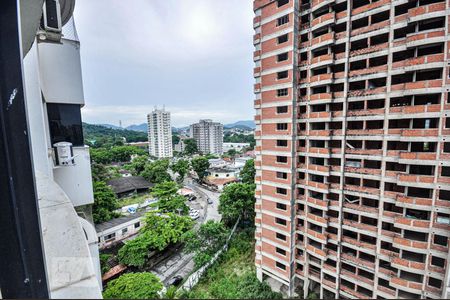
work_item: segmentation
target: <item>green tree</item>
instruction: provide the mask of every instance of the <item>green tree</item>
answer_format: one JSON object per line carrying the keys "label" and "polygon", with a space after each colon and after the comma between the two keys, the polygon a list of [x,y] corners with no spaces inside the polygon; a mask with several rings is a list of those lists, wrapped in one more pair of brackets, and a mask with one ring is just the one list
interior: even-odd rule
{"label": "green tree", "polygon": [[230,149],[227,151],[227,155],[233,158],[235,155],[236,157],[237,151],[234,149]]}
{"label": "green tree", "polygon": [[190,164],[188,160],[180,159],[179,158],[176,162],[171,165],[171,170],[176,173],[178,174],[177,181],[180,183],[182,183],[185,177],[189,170],[190,166]]}
{"label": "green tree", "polygon": [[166,199],[160,199],[157,204],[158,204],[158,210],[165,213],[169,212],[176,213],[183,215],[185,215],[189,212],[189,208],[186,204],[186,198],[180,195],[175,195],[171,197]]}
{"label": "green tree", "polygon": [[176,182],[170,181],[164,181],[166,182],[159,183],[154,186],[151,193],[152,195],[153,196],[159,199],[165,199],[175,196],[179,188],[178,184]]}
{"label": "green tree", "polygon": [[93,162],[105,164],[109,164],[113,162],[129,162],[131,159],[131,155],[136,154],[141,155],[145,155],[146,153],[144,150],[137,147],[131,146],[113,146],[109,148],[90,148],[90,155]]}
{"label": "green tree", "polygon": [[256,170],[255,171],[254,160],[252,159],[247,161],[246,162],[240,174],[241,181],[244,183],[250,184],[254,184],[255,180]]}
{"label": "green tree", "polygon": [[147,163],[149,163],[148,156],[146,155],[140,155],[142,156],[135,157],[131,162],[131,163],[124,166],[127,170],[131,171],[133,175],[137,176],[143,172]]}
{"label": "green tree", "polygon": [[144,169],[140,174],[140,176],[142,176],[147,180],[155,184],[160,183],[171,180],[171,178],[167,171],[168,171],[169,164],[169,160],[168,159],[165,159],[161,160],[157,160],[153,162],[146,164]]}
{"label": "green tree", "polygon": [[233,183],[226,186],[225,187],[219,199],[219,211],[222,215],[223,220],[229,225],[233,224],[241,215],[242,220],[253,220],[255,215],[254,209],[255,201],[255,184]]}
{"label": "green tree", "polygon": [[118,278],[113,280],[108,283],[104,292],[103,293],[103,297],[107,299],[154,299],[159,298],[159,292],[163,289],[163,285],[159,278],[155,275],[151,273],[145,272],[140,273],[128,273],[123,275]]}
{"label": "green tree", "polygon": [[145,265],[148,255],[150,251],[160,251],[164,249],[170,244],[174,244],[180,241],[184,233],[192,228],[193,222],[189,217],[181,216],[171,213],[164,215],[160,215],[155,212],[149,212],[145,218],[145,225],[140,231],[138,237],[128,242],[119,250],[118,257],[120,262],[126,265],[141,268]]}
{"label": "green tree", "polygon": [[110,179],[109,173],[108,170],[105,165],[99,163],[93,162],[91,165],[92,180],[95,182],[100,181],[105,181],[105,182]]}
{"label": "green tree", "polygon": [[208,160],[206,157],[200,156],[199,157],[193,158],[191,162],[192,167],[193,169],[197,174],[197,175],[201,181],[202,181],[206,174],[206,172],[210,165]]}
{"label": "green tree", "polygon": [[205,264],[210,261],[213,256],[225,243],[229,234],[229,230],[220,222],[216,222],[212,220],[208,220],[206,223],[202,224],[198,230],[192,230],[186,233],[183,238],[186,244],[186,250],[191,253],[195,253],[194,260],[197,267],[199,267]]}
{"label": "green tree", "polygon": [[186,155],[192,155],[198,153],[197,141],[196,143],[195,139],[185,139],[184,141],[185,145],[185,149],[184,151]]}
{"label": "green tree", "polygon": [[120,215],[114,212],[118,208],[117,200],[116,196],[110,187],[104,182],[93,182],[94,197],[93,214],[94,221],[96,224],[108,221]]}
{"label": "green tree", "polygon": [[170,212],[183,214],[187,214],[189,208],[185,203],[186,199],[182,196],[177,193],[179,187],[174,181],[168,181],[155,185],[152,190],[152,195],[158,199],[158,209],[163,212]]}

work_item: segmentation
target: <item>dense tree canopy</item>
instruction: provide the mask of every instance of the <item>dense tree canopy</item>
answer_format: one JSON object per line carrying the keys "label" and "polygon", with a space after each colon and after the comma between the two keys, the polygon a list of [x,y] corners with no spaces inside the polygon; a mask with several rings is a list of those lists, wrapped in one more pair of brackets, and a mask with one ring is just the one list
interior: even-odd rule
{"label": "dense tree canopy", "polygon": [[254,160],[252,159],[247,161],[242,170],[240,173],[241,182],[249,184],[254,184],[255,180],[256,170],[255,171]]}
{"label": "dense tree canopy", "polygon": [[198,230],[192,230],[186,233],[183,238],[186,243],[186,250],[191,253],[195,253],[194,260],[197,267],[199,267],[205,264],[210,261],[213,256],[225,243],[229,234],[229,230],[220,222],[216,222],[212,220],[208,220],[206,223],[202,224]]}
{"label": "dense tree canopy", "polygon": [[167,181],[171,181],[171,178],[168,172],[169,164],[170,164],[169,160],[165,159],[161,160],[157,160],[153,162],[146,164],[143,171],[139,175],[142,176],[147,180],[150,182],[157,184],[157,183],[161,183]]}
{"label": "dense tree canopy", "polygon": [[198,153],[198,151],[197,142],[193,139],[185,139],[184,141],[185,145],[185,149],[184,151],[186,155],[192,155]]}
{"label": "dense tree canopy", "polygon": [[174,181],[168,181],[155,185],[152,190],[152,195],[160,200],[157,202],[158,208],[161,212],[171,212],[181,214],[187,214],[189,210],[188,206],[185,204],[186,200],[183,196],[177,194],[179,187]]}
{"label": "dense tree canopy", "polygon": [[118,278],[113,280],[108,283],[104,292],[103,293],[103,297],[106,299],[154,299],[159,298],[159,292],[163,289],[163,285],[159,278],[155,275],[146,271],[141,273],[128,273],[123,275]]}
{"label": "dense tree canopy", "polygon": [[131,155],[135,154],[140,155],[146,155],[146,153],[143,149],[133,146],[114,146],[110,148],[90,148],[90,155],[93,162],[104,164],[109,164],[115,162],[129,162],[131,159]]}
{"label": "dense tree canopy", "polygon": [[91,124],[83,123],[83,132],[85,139],[85,144],[95,148],[102,147],[108,148],[115,145],[123,145],[124,137],[127,143],[133,142],[146,142],[148,139],[147,132],[142,132],[120,129],[114,129],[99,125],[95,125]]}
{"label": "dense tree canopy", "polygon": [[190,166],[190,164],[188,160],[180,159],[179,158],[176,162],[171,165],[171,170],[176,173],[178,174],[177,181],[177,182],[182,183],[185,177],[189,170]]}
{"label": "dense tree canopy", "polygon": [[255,139],[253,134],[249,135],[240,134],[230,133],[225,133],[224,136],[223,141],[226,143],[249,143],[252,148],[254,147],[255,143]]}
{"label": "dense tree canopy", "polygon": [[226,186],[220,196],[219,211],[222,215],[223,220],[229,225],[233,224],[237,220],[240,215],[243,220],[253,220],[255,214],[254,210],[255,200],[255,184],[233,183]]}
{"label": "dense tree canopy", "polygon": [[207,169],[208,169],[210,165],[208,160],[207,158],[203,156],[199,156],[192,159],[191,164],[193,169],[196,173],[200,180],[201,180],[205,177]]}
{"label": "dense tree canopy", "polygon": [[96,224],[108,221],[118,216],[118,214],[114,212],[118,208],[117,200],[116,196],[110,187],[104,182],[100,181],[100,182],[93,182],[94,194],[93,217]]}
{"label": "dense tree canopy", "polygon": [[118,256],[120,262],[129,266],[133,266],[141,268],[145,265],[149,252],[153,250],[157,250],[160,251],[166,248],[169,244],[173,244],[180,241],[184,233],[192,228],[193,222],[189,217],[181,216],[171,213],[166,214],[168,215],[160,215],[154,212],[149,212],[145,218],[145,226],[140,231],[138,237],[126,243],[119,251]]}
{"label": "dense tree canopy", "polygon": [[124,168],[130,171],[134,176],[138,176],[139,175],[144,171],[146,164],[150,163],[149,162],[149,157],[146,155],[143,155],[135,157],[129,164],[128,164],[124,166]]}

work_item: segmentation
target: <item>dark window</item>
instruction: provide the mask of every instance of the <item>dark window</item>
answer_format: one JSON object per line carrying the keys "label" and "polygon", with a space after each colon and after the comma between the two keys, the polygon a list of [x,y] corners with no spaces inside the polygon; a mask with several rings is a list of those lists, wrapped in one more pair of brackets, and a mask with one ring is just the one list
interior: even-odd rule
{"label": "dark window", "polygon": [[289,3],[289,0],[278,0],[277,3],[277,7],[280,7]]}
{"label": "dark window", "polygon": [[281,240],[286,241],[286,235],[280,233],[276,233],[276,238],[280,239]]}
{"label": "dark window", "polygon": [[277,57],[277,61],[279,62],[288,60],[288,53],[281,53],[283,54],[278,54]]}
{"label": "dark window", "polygon": [[282,89],[278,89],[277,92],[277,96],[280,97],[284,96],[288,96],[288,89],[286,88]]}
{"label": "dark window", "polygon": [[276,252],[282,255],[286,255],[286,251],[280,248],[276,247]]}
{"label": "dark window", "polygon": [[277,178],[283,179],[287,179],[287,173],[283,172],[277,172]]}
{"label": "dark window", "polygon": [[287,210],[287,206],[286,205],[281,203],[277,203],[276,206],[277,209],[283,210]]}
{"label": "dark window", "polygon": [[276,191],[278,194],[287,195],[287,189],[278,187],[277,186]]}
{"label": "dark window", "polygon": [[288,124],[286,123],[277,123],[277,130],[283,130],[283,131],[288,129]]}
{"label": "dark window", "polygon": [[106,235],[104,239],[106,241],[111,241],[115,239],[116,234],[115,233],[111,233],[113,234]]}
{"label": "dark window", "polygon": [[286,226],[287,224],[286,220],[276,217],[275,219],[275,223]]}
{"label": "dark window", "polygon": [[288,34],[283,34],[285,35],[282,35],[277,38],[278,44],[281,44],[287,42],[289,38]]}
{"label": "dark window", "polygon": [[277,107],[277,113],[279,114],[288,113],[288,106],[281,106]]}
{"label": "dark window", "polygon": [[282,71],[277,73],[277,78],[278,80],[288,78],[288,71]]}
{"label": "dark window", "polygon": [[52,145],[59,142],[70,142],[74,146],[83,146],[84,143],[80,105],[72,104],[61,104],[47,103],[47,110],[49,122],[50,132],[51,141]]}
{"label": "dark window", "polygon": [[277,140],[277,147],[287,147],[288,145],[288,144],[287,140]]}
{"label": "dark window", "polygon": [[280,26],[289,22],[289,15],[284,15],[286,16],[283,16],[277,19],[277,26]]}
{"label": "dark window", "polygon": [[283,264],[277,261],[276,264],[277,267],[283,270],[286,270],[286,266]]}
{"label": "dark window", "polygon": [[288,160],[287,157],[281,156],[277,156],[276,160],[278,164],[279,163],[287,163]]}

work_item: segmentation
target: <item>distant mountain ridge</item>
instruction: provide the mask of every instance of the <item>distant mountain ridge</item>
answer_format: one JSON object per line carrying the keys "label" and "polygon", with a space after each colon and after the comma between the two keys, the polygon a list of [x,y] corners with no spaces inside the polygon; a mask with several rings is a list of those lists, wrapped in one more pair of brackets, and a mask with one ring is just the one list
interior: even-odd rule
{"label": "distant mountain ridge", "polygon": [[243,120],[233,123],[229,124],[225,124],[224,127],[225,128],[231,129],[232,128],[242,128],[246,127],[251,129],[255,129],[256,127],[255,122],[252,120]]}
{"label": "distant mountain ridge", "polygon": [[[148,131],[148,127],[147,123],[144,123],[140,124],[136,124],[128,126],[124,128],[119,127],[119,126],[108,124],[94,124],[100,126],[101,126],[112,129],[121,130],[127,130],[141,132],[146,132]],[[224,128],[227,129],[239,128],[240,129],[255,129],[255,122],[252,120],[241,120],[236,122],[224,125]],[[175,128],[174,127],[175,131],[184,130],[190,127],[186,126],[185,126],[183,127]]]}

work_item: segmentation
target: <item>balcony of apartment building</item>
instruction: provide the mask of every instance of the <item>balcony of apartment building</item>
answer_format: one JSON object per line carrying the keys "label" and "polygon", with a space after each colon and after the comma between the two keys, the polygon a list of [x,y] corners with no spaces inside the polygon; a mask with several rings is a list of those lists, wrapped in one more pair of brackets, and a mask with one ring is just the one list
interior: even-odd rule
{"label": "balcony of apartment building", "polygon": [[[352,193],[356,192],[362,195],[366,195],[365,194],[374,196],[379,197],[380,193],[380,183],[379,179],[370,179],[365,176],[361,176],[351,177],[350,174],[345,174],[344,181],[344,191]],[[330,176],[329,180],[338,183],[339,181],[339,176]]]}
{"label": "balcony of apartment building", "polygon": [[364,36],[358,36],[359,39],[355,40],[350,43],[350,54],[349,54],[351,58],[358,57],[363,55],[372,54],[372,55],[376,52],[378,52],[377,55],[383,55],[380,53],[387,53],[387,49],[389,46],[389,32],[379,34],[376,32],[372,32],[374,33],[369,33]]}
{"label": "balcony of apartment building", "polygon": [[393,137],[396,137],[402,140],[421,140],[426,135],[430,141],[436,140],[438,136],[440,119],[438,118],[405,118],[403,119],[389,119],[388,124],[388,134]]}
{"label": "balcony of apartment building", "polygon": [[364,234],[369,236],[376,237],[378,221],[376,217],[372,215],[371,217],[365,215],[359,212],[354,211],[352,212],[344,212],[343,217],[342,224],[343,222],[343,228],[348,230],[352,230],[356,232]]}
{"label": "balcony of apartment building", "polygon": [[373,297],[373,292],[369,289],[363,287],[348,280],[344,279],[345,276],[342,276],[340,280],[340,295],[343,296],[351,298],[362,299],[369,299]]}
{"label": "balcony of apartment building", "polygon": [[381,158],[383,151],[382,149],[383,143],[382,141],[366,140],[347,140],[346,144],[345,153],[349,155],[348,157],[355,158],[361,155],[364,156],[370,155],[374,158]]}
{"label": "balcony of apartment building", "polygon": [[375,76],[382,77],[386,77],[388,69],[387,60],[387,55],[382,55],[384,56],[380,56],[360,59],[353,59],[350,63],[350,65],[348,77],[353,81],[358,79],[362,79],[369,78]]}
{"label": "balcony of apartment building", "polygon": [[389,111],[390,117],[395,118],[406,116],[417,117],[425,116],[430,117],[438,117],[441,109],[441,96],[440,92],[435,94],[415,95],[397,97],[391,98]]}
{"label": "balcony of apartment building", "polygon": [[[402,229],[402,233],[399,234],[393,237],[392,245],[396,248],[403,250],[424,254],[428,254],[428,242],[429,234],[425,232],[419,232],[416,228],[412,227],[406,227],[409,229]],[[396,228],[400,228],[395,224],[394,224]]]}
{"label": "balcony of apartment building", "polygon": [[380,74],[381,77],[377,78],[368,79],[362,80],[352,81],[349,83],[349,87],[348,98],[356,98],[359,100],[365,100],[368,96],[375,97],[383,98],[387,90],[386,87],[386,77],[382,77],[384,74]]}
{"label": "balcony of apartment building", "polygon": [[392,277],[390,281],[390,285],[398,289],[399,289],[399,297],[402,298],[404,297],[400,291],[407,292],[403,295],[407,295],[412,298],[421,298],[422,290],[423,290],[422,285],[423,287],[424,276],[416,273],[415,272],[411,272],[400,270],[398,275]]}
{"label": "balcony of apartment building", "polygon": [[404,74],[392,75],[391,82],[391,93],[394,97],[399,96],[418,94],[426,94],[439,93],[442,91],[443,77],[443,68],[438,68],[436,69],[419,71],[405,72]]}
{"label": "balcony of apartment building", "polygon": [[373,237],[360,233],[350,230],[345,229],[342,233],[342,239],[341,241],[344,246],[360,251],[364,251],[372,255],[376,255],[376,243],[377,239]]}
{"label": "balcony of apartment building", "polygon": [[343,204],[344,212],[347,212],[357,214],[362,214],[376,218],[378,214],[378,210],[379,200],[365,197],[345,194]]}
{"label": "balcony of apartment building", "polygon": [[386,173],[386,175],[390,177],[394,177],[397,175],[397,171],[405,171],[402,165],[412,164],[419,160],[425,163],[425,161],[431,164],[436,158],[437,142],[414,142],[392,141],[387,141],[387,155],[389,159],[399,163],[397,165],[389,164],[390,167]]}
{"label": "balcony of apartment building", "polygon": [[395,12],[395,22],[398,23],[406,22],[408,20],[411,22],[421,21],[420,20],[443,16],[445,15],[445,0],[432,0],[428,1],[418,0],[414,0],[397,6]]}
{"label": "balcony of apartment building", "polygon": [[[315,139],[311,139],[308,141],[309,145],[308,152],[309,156],[317,157],[330,158],[331,158],[332,155],[336,155],[341,153],[341,141],[337,140],[327,140]],[[306,148],[305,151],[303,152],[306,152]]]}
{"label": "balcony of apartment building", "polygon": [[393,59],[392,68],[394,72],[402,71],[404,73],[416,70],[424,70],[431,69],[440,68],[444,67],[444,43],[437,43],[415,47],[393,53]]}

